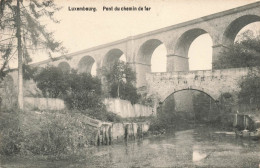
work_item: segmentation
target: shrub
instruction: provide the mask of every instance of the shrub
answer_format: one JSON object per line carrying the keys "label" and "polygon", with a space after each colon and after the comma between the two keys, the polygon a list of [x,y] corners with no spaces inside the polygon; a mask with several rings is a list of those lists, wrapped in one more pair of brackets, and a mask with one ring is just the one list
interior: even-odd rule
{"label": "shrub", "polygon": [[175,103],[174,96],[170,96],[170,97],[166,99],[164,103],[160,104],[159,108],[157,110],[157,118],[153,118],[155,119],[151,120],[151,124],[149,130],[153,132],[160,132],[164,130],[169,130],[175,127],[176,120],[178,120],[178,118],[176,114],[175,107]]}
{"label": "shrub", "polygon": [[1,113],[0,124],[0,154],[7,155],[18,154],[21,150],[22,143],[24,138],[23,134],[19,127],[19,121],[18,112],[16,111],[11,111],[13,112],[5,113]]}
{"label": "shrub", "polygon": [[24,154],[43,155],[50,155],[54,156],[59,157],[66,155],[79,154],[83,148],[93,142],[92,136],[94,138],[95,131],[92,127],[88,126],[84,119],[85,115],[78,113],[74,113],[55,111],[51,113],[44,112],[40,114],[33,112],[21,112],[12,114],[8,113],[4,115],[5,117],[1,119],[1,134],[0,149],[0,153],[4,155]]}

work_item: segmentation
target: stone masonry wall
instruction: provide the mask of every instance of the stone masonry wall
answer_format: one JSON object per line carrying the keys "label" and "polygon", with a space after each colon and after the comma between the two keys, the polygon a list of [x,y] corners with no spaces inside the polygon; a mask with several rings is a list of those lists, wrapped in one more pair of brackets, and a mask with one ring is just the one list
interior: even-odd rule
{"label": "stone masonry wall", "polygon": [[129,101],[125,100],[118,99],[112,98],[107,98],[104,103],[106,104],[107,108],[107,110],[119,115],[120,116],[124,118],[128,117],[132,117],[147,116],[153,115],[153,108],[146,106],[138,104],[132,105]]}
{"label": "stone masonry wall", "polygon": [[156,95],[160,101],[164,101],[168,96],[175,92],[182,90],[188,89],[192,89],[202,91],[211,96],[214,100],[218,100],[222,93],[228,92],[236,96],[240,89],[239,87],[239,83],[241,79],[249,73],[249,69],[245,68],[233,68],[235,69],[213,70],[194,71],[186,72],[182,72],[160,73],[150,73],[146,75],[146,79],[148,84],[148,91],[150,95]]}

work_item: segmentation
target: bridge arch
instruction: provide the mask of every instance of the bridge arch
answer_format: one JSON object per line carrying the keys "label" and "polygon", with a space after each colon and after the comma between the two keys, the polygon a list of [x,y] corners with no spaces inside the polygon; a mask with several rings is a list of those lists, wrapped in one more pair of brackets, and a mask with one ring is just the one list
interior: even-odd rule
{"label": "bridge arch", "polygon": [[166,91],[168,92],[160,93],[161,96],[160,101],[163,102],[168,97],[172,94],[183,90],[196,90],[202,92],[206,94],[214,100],[217,101],[219,101],[219,98],[221,94],[222,93],[214,91],[214,88],[212,88],[212,90],[209,88],[201,86],[195,84],[191,86],[192,85],[184,85],[180,84],[175,87],[170,88]]}
{"label": "bridge arch", "polygon": [[[166,51],[166,55],[162,55],[166,57],[167,53],[167,49],[163,42],[161,40],[157,39],[149,39],[142,44],[138,50],[137,55],[135,58],[135,63],[137,75],[137,79],[139,86],[136,87],[144,86],[146,83],[145,78],[145,74],[151,72],[152,68],[151,69],[152,57],[154,52],[159,46],[163,45],[163,49]],[[166,66],[166,60],[165,62],[165,68]]]}
{"label": "bridge arch", "polygon": [[198,120],[204,122],[218,121],[219,120],[220,112],[221,112],[219,102],[214,99],[211,95],[204,91],[196,89],[180,89],[182,90],[177,90],[168,95],[162,102],[160,102],[157,109],[160,110],[157,112],[161,112],[163,111],[172,113],[173,112],[179,116],[184,117],[187,119],[192,119]]}
{"label": "bridge arch", "polygon": [[254,22],[260,21],[260,16],[256,15],[245,15],[236,19],[230,23],[224,32],[223,37],[222,44],[226,46],[233,44],[236,37],[240,30],[247,25]]}
{"label": "bridge arch", "polygon": [[81,73],[92,73],[92,69],[95,63],[95,59],[93,57],[89,56],[85,56],[81,58],[78,64],[78,72]]}
{"label": "bridge arch", "polygon": [[[188,59],[188,55],[190,47],[192,43],[195,39],[201,35],[205,34],[209,34],[209,35],[212,41],[212,36],[206,30],[199,28],[195,28],[184,32],[184,33],[180,35],[174,48],[174,55]],[[187,69],[188,70],[189,70],[188,66]]]}
{"label": "bridge arch", "polygon": [[[116,48],[114,49],[112,49],[108,51],[104,57],[102,64],[102,67],[108,67],[108,68],[112,67],[115,63],[119,61],[121,56],[125,57],[124,54],[125,53],[121,50]],[[125,58],[124,59],[125,61]]]}
{"label": "bridge arch", "polygon": [[152,55],[155,49],[162,44],[164,43],[160,40],[156,39],[151,39],[146,41],[140,46],[140,47],[138,51],[137,56],[135,61],[138,63],[146,64],[150,66],[151,65],[151,61]]}
{"label": "bridge arch", "polygon": [[69,64],[70,63],[68,63],[64,61],[62,63],[61,61],[58,65],[59,68],[64,72],[70,72],[71,68]]}
{"label": "bridge arch", "polygon": [[196,29],[192,29],[185,32],[179,37],[175,46],[174,53],[175,55],[188,58],[188,54],[189,48],[191,44],[195,39],[201,35],[208,33],[208,32],[203,29],[199,28],[194,28]]}
{"label": "bridge arch", "polygon": [[184,91],[197,91],[201,93],[203,93],[210,97],[211,98],[216,102],[214,103],[218,103],[219,101],[214,97],[210,94],[206,92],[199,89],[195,89],[185,88],[187,89],[182,89],[174,91],[168,95],[168,96],[163,99],[162,102],[165,102],[167,98],[179,92]]}

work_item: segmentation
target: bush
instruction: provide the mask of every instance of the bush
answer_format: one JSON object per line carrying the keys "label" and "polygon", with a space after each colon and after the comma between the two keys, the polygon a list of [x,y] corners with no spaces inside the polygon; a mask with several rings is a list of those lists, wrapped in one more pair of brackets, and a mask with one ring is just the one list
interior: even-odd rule
{"label": "bush", "polygon": [[[130,83],[122,83],[124,82],[120,83],[120,85],[119,89],[120,93],[119,98],[124,100],[128,100],[132,103],[130,104],[136,104],[138,101],[140,97],[140,96],[137,92],[137,88]],[[110,94],[112,98],[118,98],[118,92],[117,94],[118,89],[118,85],[117,83],[113,83],[111,86]]]}
{"label": "bush", "polygon": [[[0,149],[0,153],[4,155],[24,154],[43,155],[50,155],[58,157],[80,153],[81,149],[94,142],[92,138],[95,134],[95,130],[91,127],[86,124],[84,118],[85,116],[79,113],[74,113],[54,111],[55,112],[49,113],[45,112],[40,114],[33,112],[21,112],[12,114],[6,113],[4,118],[1,118],[1,134]],[[20,117],[13,118],[15,115]]]}
{"label": "bush", "polygon": [[37,87],[41,90],[44,97],[51,98],[62,98],[66,93],[69,87],[68,80],[68,74],[65,74],[60,68],[52,66],[47,66],[49,67],[44,68],[41,72],[37,74],[34,78],[37,84]]}
{"label": "bush", "polygon": [[19,119],[17,110],[12,112],[6,113],[1,113],[0,124],[0,154],[7,155],[18,154],[21,150],[22,143],[24,138],[23,133],[20,129],[19,126]]}
{"label": "bush", "polygon": [[177,114],[176,116],[175,106],[175,102],[173,94],[172,96],[171,96],[165,100],[165,102],[161,104],[159,108],[157,110],[157,117],[152,120],[151,119],[151,124],[149,130],[152,132],[161,132],[165,130],[170,130],[173,128],[175,128],[175,125],[174,125],[178,119]]}
{"label": "bush", "polygon": [[63,72],[60,68],[51,66],[44,69],[34,78],[37,83],[37,87],[42,91],[44,96],[47,97],[58,98],[62,98],[65,102],[66,106],[71,110],[78,110],[82,113],[101,120],[115,120],[110,116],[108,117],[109,114],[104,114],[107,112],[103,102],[101,83],[100,79],[96,77],[92,77],[91,74],[86,73],[82,73],[78,74],[74,69],[69,72]]}
{"label": "bush", "polygon": [[97,109],[99,108],[104,110],[103,105],[103,101],[101,83],[100,79],[96,77],[92,77],[90,74],[86,73],[77,74],[76,72],[73,72],[67,76],[67,82],[69,86],[65,95],[63,96],[66,104],[69,109],[85,110],[86,109]]}
{"label": "bush", "polygon": [[[252,105],[256,107],[259,111],[260,107],[260,69],[259,67],[254,70],[251,70],[247,76],[243,79],[240,82],[240,87],[241,89],[238,95],[240,105],[241,104],[246,104],[252,106]],[[252,110],[251,108],[250,110]]]}

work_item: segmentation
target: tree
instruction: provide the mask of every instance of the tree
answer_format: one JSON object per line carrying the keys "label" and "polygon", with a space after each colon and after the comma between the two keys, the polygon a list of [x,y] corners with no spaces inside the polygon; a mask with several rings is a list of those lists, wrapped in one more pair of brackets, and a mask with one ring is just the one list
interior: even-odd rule
{"label": "tree", "polygon": [[101,70],[102,75],[104,75],[107,81],[108,88],[110,96],[115,98],[117,97],[122,99],[131,101],[132,104],[137,103],[138,100],[140,96],[137,92],[137,88],[134,85],[136,81],[136,75],[129,65],[121,61],[117,61],[110,69],[105,68]]}
{"label": "tree", "polygon": [[44,68],[41,72],[36,75],[35,74],[34,80],[36,81],[37,87],[41,90],[44,97],[53,98],[61,98],[65,95],[67,90],[68,90],[69,85],[67,81],[68,80],[68,76],[66,76],[60,68],[52,66],[47,66],[49,67]]}
{"label": "tree", "polygon": [[[69,86],[69,87],[65,96],[64,99],[66,103],[70,109],[76,109],[80,110],[91,109],[99,110],[101,109],[105,109],[103,102],[102,91],[101,83],[100,79],[96,77],[92,77],[91,74],[87,73],[83,73],[79,74],[78,75],[76,71],[72,71],[69,75],[67,80],[66,80]],[[65,75],[65,78],[67,78],[67,75]]]}
{"label": "tree", "polygon": [[227,49],[213,65],[216,69],[231,68],[236,68],[245,67],[249,68],[249,73],[243,78],[241,80],[239,84],[241,90],[238,94],[238,100],[239,104],[250,105],[254,104],[259,110],[260,98],[260,71],[259,66],[260,68],[260,34],[255,35],[250,29],[242,34],[240,36],[238,41]]}
{"label": "tree", "polygon": [[63,72],[59,67],[50,66],[43,69],[40,73],[36,75],[34,79],[37,83],[37,87],[41,90],[44,97],[51,98],[60,98],[64,100],[67,105],[68,109],[75,109],[79,110],[103,108],[102,95],[101,81],[97,77],[93,77],[87,73],[83,73],[79,74],[74,69],[69,72]]}
{"label": "tree", "polygon": [[217,61],[213,62],[213,68],[216,69],[236,68],[245,67],[249,67],[260,66],[260,35],[254,35],[252,31],[248,31],[244,32],[240,37],[240,39],[226,49],[220,56]]}
{"label": "tree", "polygon": [[259,67],[257,68],[251,69],[248,74],[245,78],[241,80],[240,85],[241,90],[238,95],[240,105],[241,104],[247,104],[251,106],[252,105],[256,105],[256,107],[259,111],[260,107],[260,69]]}
{"label": "tree", "polygon": [[0,70],[0,78],[3,78],[5,76],[8,63],[13,56],[17,53],[18,61],[18,100],[19,108],[23,110],[23,64],[26,64],[31,61],[30,55],[32,51],[40,50],[44,50],[51,56],[51,52],[61,52],[65,51],[60,42],[55,41],[53,37],[53,33],[46,30],[46,25],[42,25],[40,22],[46,17],[53,21],[53,22],[58,23],[58,21],[53,18],[55,12],[61,9],[55,5],[53,0],[46,0],[42,1],[34,0],[0,0],[0,20],[1,34],[4,38],[1,42],[1,47],[0,51],[2,55],[2,64]]}

